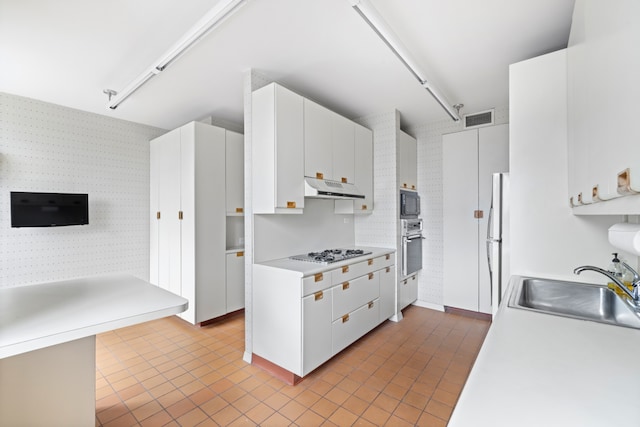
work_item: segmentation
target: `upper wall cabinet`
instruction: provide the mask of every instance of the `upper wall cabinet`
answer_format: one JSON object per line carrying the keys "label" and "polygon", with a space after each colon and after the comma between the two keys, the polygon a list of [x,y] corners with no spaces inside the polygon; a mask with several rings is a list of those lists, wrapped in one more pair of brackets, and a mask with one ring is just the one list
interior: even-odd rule
{"label": "upper wall cabinet", "polygon": [[303,98],[279,85],[273,83],[253,92],[252,97],[252,140],[253,212],[257,214],[272,213],[301,213],[304,206],[304,168],[303,145],[304,132],[303,121]]}
{"label": "upper wall cabinet", "polygon": [[226,157],[226,174],[225,178],[226,184],[226,209],[227,215],[242,215],[244,211],[244,154],[244,137],[242,134],[226,130],[225,159]]}
{"label": "upper wall cabinet", "polygon": [[365,199],[349,200],[335,200],[335,213],[346,214],[368,214],[373,212],[373,132],[369,129],[355,123],[355,159],[354,163],[355,167],[355,185],[364,195]]}
{"label": "upper wall cabinet", "polygon": [[613,5],[607,2],[576,0],[568,50],[568,113],[569,195],[575,214],[640,214],[640,196],[624,197],[640,192],[640,127],[637,123],[639,110],[637,104],[640,94],[640,85],[636,82],[640,72],[640,56],[637,52],[640,41],[640,3],[636,0],[619,0]]}
{"label": "upper wall cabinet", "polygon": [[400,130],[398,135],[399,175],[399,180],[400,188],[404,189],[417,190],[417,140],[411,136]]}
{"label": "upper wall cabinet", "polygon": [[354,183],[354,139],[355,123],[307,99],[304,99],[304,154],[305,176],[315,178],[350,183]]}

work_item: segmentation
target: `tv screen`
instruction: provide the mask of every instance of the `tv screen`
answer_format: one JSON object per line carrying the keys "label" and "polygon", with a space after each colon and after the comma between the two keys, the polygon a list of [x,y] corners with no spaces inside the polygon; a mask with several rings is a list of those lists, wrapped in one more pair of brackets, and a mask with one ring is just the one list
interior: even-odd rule
{"label": "tv screen", "polygon": [[83,225],[88,224],[88,194],[53,193],[11,192],[11,221],[12,227],[45,227],[79,225]]}

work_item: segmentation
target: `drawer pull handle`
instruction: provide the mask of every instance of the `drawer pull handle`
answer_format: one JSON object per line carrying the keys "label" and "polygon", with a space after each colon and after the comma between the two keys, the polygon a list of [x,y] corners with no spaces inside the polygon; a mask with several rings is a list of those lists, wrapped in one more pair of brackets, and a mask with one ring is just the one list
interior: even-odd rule
{"label": "drawer pull handle", "polygon": [[628,168],[618,174],[617,181],[617,192],[622,195],[629,195],[638,193],[631,187],[631,179],[630,172],[632,171]]}
{"label": "drawer pull handle", "polygon": [[371,280],[374,278],[374,273],[369,273],[368,275],[368,279]]}
{"label": "drawer pull handle", "polygon": [[416,280],[416,276],[414,276],[416,275],[412,276],[412,280]]}
{"label": "drawer pull handle", "polygon": [[161,218],[161,214],[159,210],[156,214],[156,217],[159,221]]}
{"label": "drawer pull handle", "polygon": [[315,301],[322,300],[323,298],[323,291],[317,291],[319,292],[314,293],[314,299]]}
{"label": "drawer pull handle", "polygon": [[407,284],[407,280],[405,280],[407,279],[403,280],[403,285],[406,285]]}
{"label": "drawer pull handle", "polygon": [[179,211],[178,214],[178,218],[179,220],[183,220],[183,211]]}
{"label": "drawer pull handle", "polygon": [[237,207],[235,210],[236,213],[243,213],[243,208],[241,207]]}
{"label": "drawer pull handle", "polygon": [[323,173],[319,172],[316,172],[316,178],[319,179],[324,179],[324,177]]}
{"label": "drawer pull handle", "polygon": [[314,275],[314,282],[318,282],[323,280],[323,273],[318,273]]}
{"label": "drawer pull handle", "polygon": [[368,259],[368,260],[367,262],[369,266],[372,265],[373,265],[373,259]]}
{"label": "drawer pull handle", "polygon": [[349,266],[343,266],[342,269],[342,273],[346,273],[349,272]]}
{"label": "drawer pull handle", "polygon": [[342,289],[344,290],[348,290],[350,286],[349,282],[346,282],[342,284]]}
{"label": "drawer pull handle", "polygon": [[386,267],[386,273],[389,273],[390,271],[390,267]]}
{"label": "drawer pull handle", "polygon": [[341,180],[342,183],[347,183],[348,181],[346,177],[342,177]]}
{"label": "drawer pull handle", "polygon": [[415,190],[416,188],[416,186],[415,185],[411,185],[411,188]]}
{"label": "drawer pull handle", "polygon": [[289,208],[296,208],[296,202],[294,201],[287,201],[286,203],[286,207]]}
{"label": "drawer pull handle", "polygon": [[347,323],[345,322],[349,321],[349,314],[346,314],[342,316],[342,323]]}
{"label": "drawer pull handle", "polygon": [[403,183],[403,188],[407,188],[407,183]]}
{"label": "drawer pull handle", "polygon": [[365,204],[364,203],[361,207],[362,210],[367,210],[367,205]]}
{"label": "drawer pull handle", "polygon": [[244,252],[242,251],[240,251],[236,253],[236,257],[242,257],[244,256]]}
{"label": "drawer pull handle", "polygon": [[373,308],[374,304],[373,300],[372,302],[371,300],[368,304],[368,309],[369,309]]}
{"label": "drawer pull handle", "polygon": [[388,260],[390,259],[390,254],[386,254],[385,259]]}

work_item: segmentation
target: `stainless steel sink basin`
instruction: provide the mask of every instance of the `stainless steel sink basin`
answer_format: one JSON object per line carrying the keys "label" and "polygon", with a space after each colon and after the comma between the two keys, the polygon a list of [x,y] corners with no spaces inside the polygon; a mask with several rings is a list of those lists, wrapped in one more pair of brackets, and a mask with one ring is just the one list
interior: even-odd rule
{"label": "stainless steel sink basin", "polygon": [[607,287],[596,285],[536,278],[523,277],[515,285],[509,300],[508,306],[511,307],[567,317],[633,328],[640,329],[640,315],[632,306]]}

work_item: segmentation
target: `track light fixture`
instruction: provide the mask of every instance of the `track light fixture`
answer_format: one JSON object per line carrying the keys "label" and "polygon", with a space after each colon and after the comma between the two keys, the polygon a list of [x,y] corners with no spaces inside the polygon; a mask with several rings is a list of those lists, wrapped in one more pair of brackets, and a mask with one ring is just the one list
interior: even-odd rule
{"label": "track light fixture", "polygon": [[371,4],[368,0],[349,0],[350,3],[362,18],[385,43],[396,56],[418,81],[422,87],[428,91],[438,103],[455,122],[460,120],[459,115],[434,85],[427,79],[425,74],[413,59],[409,52],[378,12]]}
{"label": "track light fixture", "polygon": [[177,59],[223,21],[237,11],[248,0],[221,0],[186,33],[166,52],[145,71],[137,77],[121,91],[117,92],[111,89],[102,90],[109,98],[107,105],[110,109],[115,109],[149,80],[164,70]]}

